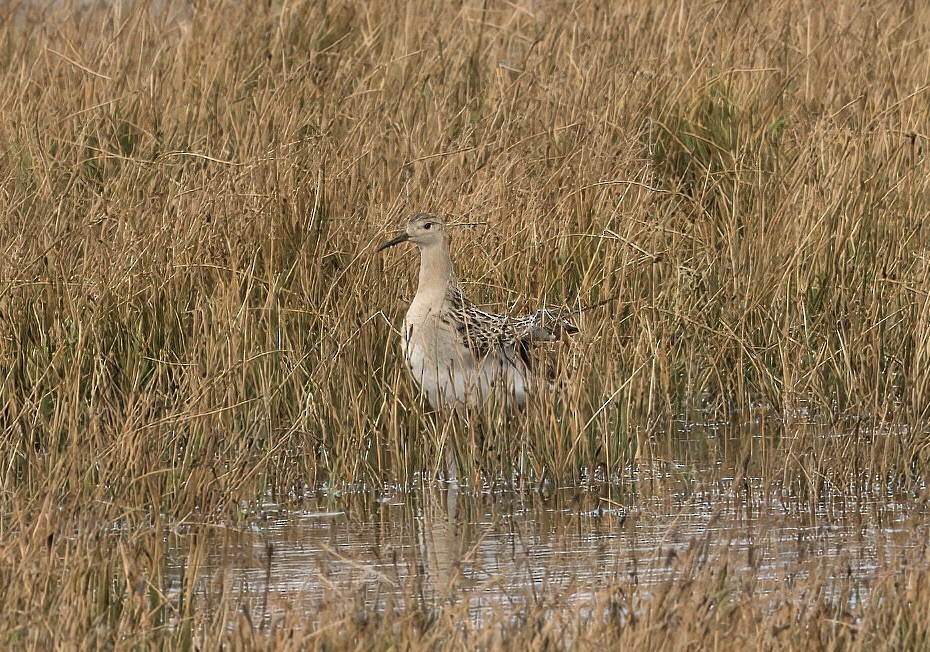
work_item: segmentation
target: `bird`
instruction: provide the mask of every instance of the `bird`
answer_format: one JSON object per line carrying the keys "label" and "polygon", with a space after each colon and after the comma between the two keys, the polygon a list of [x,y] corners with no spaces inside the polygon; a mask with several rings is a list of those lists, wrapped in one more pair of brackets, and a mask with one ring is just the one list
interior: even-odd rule
{"label": "bird", "polygon": [[419,389],[434,410],[460,407],[482,407],[501,396],[507,405],[525,409],[528,396],[541,387],[550,387],[550,379],[537,368],[540,361],[533,353],[534,347],[541,343],[560,341],[579,332],[567,308],[546,306],[529,315],[514,316],[483,311],[467,298],[454,271],[449,247],[450,239],[443,219],[437,214],[421,212],[409,217],[405,229],[395,237],[380,245],[378,253],[405,242],[413,243],[419,248],[420,262],[418,286],[403,323],[402,338],[403,357]]}

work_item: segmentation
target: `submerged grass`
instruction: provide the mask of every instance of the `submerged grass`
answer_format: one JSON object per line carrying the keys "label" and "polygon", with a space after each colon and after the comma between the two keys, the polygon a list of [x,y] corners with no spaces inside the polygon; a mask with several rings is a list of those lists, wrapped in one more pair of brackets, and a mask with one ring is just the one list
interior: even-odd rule
{"label": "submerged grass", "polygon": [[[787,0],[770,3],[510,3],[214,2],[8,3],[0,7],[0,459],[0,640],[9,645],[190,643],[190,629],[164,629],[164,597],[158,592],[161,526],[239,517],[240,501],[267,494],[298,494],[308,487],[411,482],[445,467],[444,446],[455,446],[465,479],[573,483],[602,467],[614,478],[670,449],[676,418],[774,421],[785,427],[756,473],[815,489],[819,483],[926,482],[930,349],[928,106],[930,11],[918,3],[875,3],[861,7]],[[540,302],[588,305],[617,295],[618,301],[582,314],[583,334],[566,354],[564,392],[516,419],[440,423],[425,414],[402,367],[395,332],[416,275],[413,253],[375,256],[373,246],[414,210],[434,210],[473,225],[457,229],[452,252],[473,299],[520,311]],[[889,579],[867,628],[835,629],[833,616],[788,614],[785,627],[820,632],[811,647],[851,644],[850,630],[874,633],[854,641],[925,641],[928,604]],[[440,617],[358,629],[357,645],[431,645],[453,621]],[[485,644],[527,642],[543,627],[530,618]],[[599,643],[660,643],[653,638],[625,640],[626,625],[591,638]],[[720,636],[771,645],[764,630],[735,628]],[[226,635],[224,622],[197,623],[205,647]],[[658,628],[671,622],[660,604],[640,615]],[[710,644],[712,630],[664,643]],[[758,441],[745,435],[746,463],[760,454]],[[131,586],[131,568],[142,560],[148,571]]]}

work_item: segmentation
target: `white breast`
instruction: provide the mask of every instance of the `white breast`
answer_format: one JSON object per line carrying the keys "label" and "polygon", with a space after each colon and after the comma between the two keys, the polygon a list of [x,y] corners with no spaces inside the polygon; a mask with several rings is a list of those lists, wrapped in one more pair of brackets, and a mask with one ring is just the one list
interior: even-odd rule
{"label": "white breast", "polygon": [[515,355],[491,354],[476,362],[469,349],[462,344],[459,334],[452,326],[437,316],[419,317],[414,324],[410,319],[405,319],[402,343],[404,357],[419,388],[427,397],[432,407],[437,410],[441,405],[463,404],[478,407],[496,393],[516,401],[521,408],[525,405],[526,394],[529,390],[528,371],[524,364]]}

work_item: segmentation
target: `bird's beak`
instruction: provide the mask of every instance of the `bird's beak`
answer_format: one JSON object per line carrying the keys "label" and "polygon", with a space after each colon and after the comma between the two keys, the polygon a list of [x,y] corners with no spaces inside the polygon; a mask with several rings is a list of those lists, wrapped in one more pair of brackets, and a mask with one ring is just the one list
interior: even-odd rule
{"label": "bird's beak", "polygon": [[377,251],[379,252],[383,250],[394,246],[407,241],[411,238],[407,232],[402,232],[394,238],[380,245]]}

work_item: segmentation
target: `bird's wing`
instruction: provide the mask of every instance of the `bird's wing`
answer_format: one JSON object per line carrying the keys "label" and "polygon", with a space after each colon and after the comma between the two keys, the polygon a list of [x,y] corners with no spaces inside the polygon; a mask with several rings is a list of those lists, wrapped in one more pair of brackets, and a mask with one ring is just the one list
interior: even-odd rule
{"label": "bird's wing", "polygon": [[544,342],[561,340],[564,336],[578,333],[579,329],[570,319],[571,312],[567,309],[562,307],[547,306],[538,310],[532,315],[511,318],[519,339],[529,342]]}
{"label": "bird's wing", "polygon": [[520,316],[501,315],[480,310],[466,297],[460,287],[456,284],[450,285],[447,295],[450,322],[455,326],[464,344],[476,358],[481,358],[494,351],[519,355],[526,364],[530,363],[529,350],[532,345],[541,342],[550,342],[578,332],[578,328],[569,320],[567,309],[550,307],[542,308],[532,315]]}

